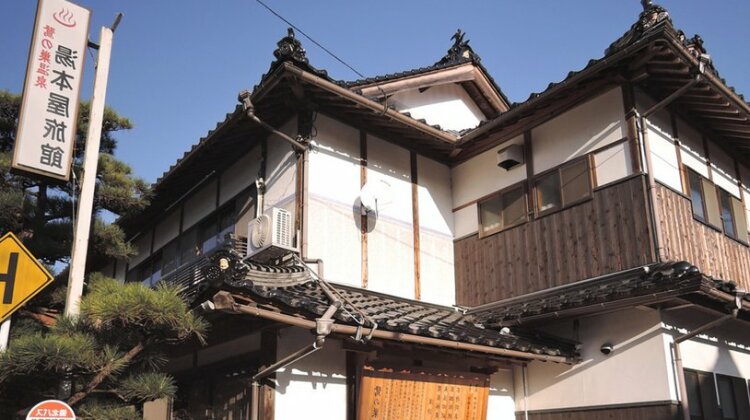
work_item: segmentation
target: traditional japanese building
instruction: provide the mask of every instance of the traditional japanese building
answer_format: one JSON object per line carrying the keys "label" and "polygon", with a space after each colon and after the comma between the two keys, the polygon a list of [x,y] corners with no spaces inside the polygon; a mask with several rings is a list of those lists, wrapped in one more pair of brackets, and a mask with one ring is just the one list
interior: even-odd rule
{"label": "traditional japanese building", "polygon": [[699,36],[689,37],[674,27],[667,10],[646,0],[637,21],[597,59],[521,103],[510,103],[459,30],[447,54],[431,66],[352,82],[335,80],[311,65],[293,31],[279,41],[271,67],[253,90],[240,92],[238,106],[156,182],[154,201],[140,216],[122,222],[140,253],[129,261],[116,261],[105,270],[124,281],[178,282],[213,325],[208,346],[185,346],[173,355],[169,368],[180,381],[180,398],[147,404],[147,418],[236,418],[418,419],[749,418],[750,332],[748,219],[750,204],[750,106],[718,74]]}

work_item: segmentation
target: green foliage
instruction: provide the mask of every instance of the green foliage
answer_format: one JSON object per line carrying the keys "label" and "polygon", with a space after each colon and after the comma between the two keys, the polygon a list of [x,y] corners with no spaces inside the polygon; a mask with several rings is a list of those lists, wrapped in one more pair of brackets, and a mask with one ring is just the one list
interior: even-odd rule
{"label": "green foliage", "polygon": [[14,404],[18,410],[44,398],[56,397],[58,379],[69,372],[75,393],[91,387],[97,392],[85,392],[82,407],[90,418],[131,418],[132,411],[113,410],[118,414],[114,417],[96,417],[104,407],[132,405],[159,398],[175,396],[176,390],[175,382],[170,376],[158,371],[166,360],[162,352],[166,346],[192,339],[203,340],[207,327],[206,321],[192,313],[176,287],[166,286],[150,289],[138,283],[122,283],[96,273],[89,278],[89,291],[82,299],[80,316],[76,318],[61,317],[54,326],[45,331],[31,329],[12,339],[8,350],[0,355],[0,404]]}
{"label": "green foliage", "polygon": [[95,402],[88,402],[83,404],[76,411],[77,418],[81,420],[142,420],[142,414],[136,410],[134,406],[125,406]]}
{"label": "green foliage", "polygon": [[168,397],[174,397],[177,391],[177,388],[174,380],[171,376],[157,372],[146,372],[128,377],[119,382],[118,392],[122,397],[128,400],[143,402]]}
{"label": "green foliage", "polygon": [[[0,91],[0,233],[10,231],[15,232],[38,258],[51,265],[68,262],[73,232],[72,218],[74,207],[73,195],[78,193],[77,186],[72,183],[62,184],[17,175],[10,172],[16,125],[20,109],[21,97],[6,91]],[[116,148],[115,132],[133,127],[132,122],[106,107],[104,114],[95,200],[95,215],[105,211],[121,216],[142,210],[147,204],[150,196],[149,185],[144,181],[134,176],[130,167],[116,159],[112,154]],[[125,241],[125,234],[120,228],[98,220],[92,227],[88,268],[95,268],[101,265],[105,258],[126,258],[133,255],[134,251]],[[78,180],[81,176],[80,164],[84,150],[85,135],[89,121],[90,103],[82,102],[80,109],[76,134],[74,169]]]}
{"label": "green foliage", "polygon": [[[123,419],[140,418],[137,407],[142,401],[175,394],[174,380],[159,372],[166,360],[162,352],[166,346],[191,339],[202,341],[206,326],[205,321],[193,315],[174,287],[162,287],[152,291],[138,284],[124,285],[100,275],[90,275],[89,292],[82,300],[82,312],[78,318],[53,317],[63,308],[67,276],[65,268],[55,282],[25,306],[26,313],[52,327],[18,316],[14,318],[9,349],[0,354],[0,419],[43,399],[60,397],[60,383],[72,383],[72,395],[82,419]],[[74,214],[82,171],[80,167],[89,123],[90,103],[81,103],[77,125],[73,166],[74,182],[60,183],[18,175],[10,171],[21,100],[20,96],[0,89],[0,234],[12,230],[45,265],[59,267],[69,261],[72,241]],[[117,143],[116,132],[134,127],[132,122],[107,107],[104,112],[93,219],[86,270],[93,271],[107,260],[128,258],[136,253],[119,226],[105,222],[106,215],[125,216],[144,210],[150,198],[150,186],[134,175],[131,168],[113,156]],[[60,381],[69,376],[70,382]]]}
{"label": "green foliage", "polygon": [[166,341],[181,341],[193,335],[202,341],[203,333],[208,327],[204,320],[190,312],[187,303],[179,297],[180,287],[160,282],[155,289],[146,288],[139,283],[121,283],[95,272],[90,279],[91,284],[85,300],[81,302],[81,315],[100,333],[119,335],[120,339],[127,339],[128,328],[134,327],[139,336],[147,337],[156,336]]}

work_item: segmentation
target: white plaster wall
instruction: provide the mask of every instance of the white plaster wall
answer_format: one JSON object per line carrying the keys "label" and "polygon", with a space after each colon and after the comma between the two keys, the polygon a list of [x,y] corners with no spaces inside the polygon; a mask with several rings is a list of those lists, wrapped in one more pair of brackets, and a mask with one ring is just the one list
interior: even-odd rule
{"label": "white plaster wall", "polygon": [[129,261],[130,269],[150,256],[151,243],[152,237],[152,232],[150,231],[138,237],[133,243],[136,253]]}
{"label": "white plaster wall", "polygon": [[472,204],[454,212],[454,224],[455,228],[454,233],[455,239],[459,239],[477,233],[478,231],[478,211],[477,204]]}
{"label": "white plaster wall", "polygon": [[594,154],[594,162],[597,184],[598,187],[618,180],[632,174],[632,159],[629,144],[627,142],[614,146]]}
{"label": "white plaster wall", "polygon": [[[680,348],[684,368],[750,379],[750,335],[739,321],[730,322],[701,334],[694,338],[681,343]],[[676,336],[684,334],[697,327],[715,319],[718,315],[687,310],[665,313],[663,317],[663,328],[664,338],[667,345],[665,353],[669,359],[670,367],[674,369],[673,364],[671,344]],[[672,385],[676,396],[678,387],[672,374]]]}
{"label": "white plaster wall", "polygon": [[683,164],[705,177],[708,177],[708,168],[701,134],[688,125],[684,120],[677,118],[677,128],[681,151],[681,157]]}
{"label": "white plaster wall", "polygon": [[743,190],[744,203],[747,214],[746,220],[748,224],[748,231],[750,231],[750,170],[744,166],[740,165],[740,176],[742,180]]}
{"label": "white plaster wall", "polygon": [[677,155],[677,151],[672,137],[667,131],[663,131],[660,127],[648,123],[647,133],[651,154],[652,166],[654,173],[654,178],[674,189],[678,191],[683,191],[680,170]]}
{"label": "white plaster wall", "polygon": [[490,420],[515,420],[514,383],[512,370],[507,369],[502,369],[490,376],[490,386],[488,400],[488,406],[486,419]]}
{"label": "white plaster wall", "polygon": [[321,258],[325,264],[325,277],[329,280],[344,284],[361,286],[361,240],[359,204],[360,180],[360,154],[359,131],[319,113],[316,121],[317,135],[313,143],[315,148],[309,153],[308,166],[308,219],[307,228],[308,258]]}
{"label": "white plaster wall", "polygon": [[[295,154],[291,146],[284,140],[274,135],[270,135],[267,140],[266,187],[264,210],[268,210],[272,207],[280,207],[290,211],[294,221],[295,213],[296,163]],[[296,137],[297,125],[297,119],[293,117],[278,130],[292,137]]]}
{"label": "white plaster wall", "polygon": [[685,368],[711,372],[737,377],[741,377],[746,379],[750,379],[750,348],[741,349],[729,347],[723,340],[709,335],[697,339],[689,340],[680,345],[683,359],[683,364]]}
{"label": "white plaster wall", "polygon": [[389,97],[388,102],[393,105],[401,112],[409,112],[414,119],[425,119],[428,124],[439,124],[442,129],[459,131],[464,129],[476,127],[485,117],[479,108],[469,96],[463,88],[456,84],[448,84],[444,85],[434,86],[422,92],[418,88],[399,92]]}
{"label": "white plaster wall", "polygon": [[183,222],[183,231],[187,230],[216,209],[216,193],[217,183],[215,179],[209,182],[198,190],[198,191],[185,201],[184,205]]}
{"label": "white plaster wall", "polygon": [[154,251],[158,250],[170,241],[179,235],[180,211],[179,207],[174,210],[161,221],[155,228],[154,235]]}
{"label": "white plaster wall", "polygon": [[576,157],[581,156],[606,145],[626,137],[626,127],[621,89],[615,88],[576,107],[537,127],[532,130],[532,149],[535,173],[539,173]]}
{"label": "white plaster wall", "polygon": [[[632,309],[581,319],[578,340],[584,344],[581,350],[582,362],[572,366],[551,363],[531,362],[528,368],[528,410],[554,409],[671,400],[670,387],[667,379],[669,366],[664,350],[664,339],[662,335],[660,317],[657,311]],[[571,328],[572,320],[566,323],[548,327],[552,333],[573,338]],[[614,350],[608,357],[602,354],[599,349],[603,343],[612,343]],[[516,401],[516,410],[523,410],[523,400],[519,397]]]}
{"label": "white plaster wall", "polygon": [[[275,415],[275,419],[280,420],[315,419],[346,420],[347,395],[345,354],[338,340],[328,339],[322,349],[282,370],[276,374]],[[308,331],[290,327],[279,332],[276,356],[277,360],[309,344],[314,340],[314,336]]]}
{"label": "white plaster wall", "polygon": [[420,282],[421,299],[428,302],[446,305],[455,305],[455,294],[454,271],[452,198],[450,180],[450,167],[418,155],[417,161],[418,195],[420,247]]}
{"label": "white plaster wall", "polygon": [[376,291],[414,299],[414,247],[410,155],[407,150],[387,142],[374,136],[368,136],[367,144],[368,150],[368,159],[367,176],[368,182],[384,181],[390,185],[391,203],[380,209],[374,227],[368,234],[368,268],[369,288]]}
{"label": "white plaster wall", "polygon": [[261,147],[255,147],[231,166],[221,173],[220,183],[219,199],[220,205],[226,202],[235,196],[247,187],[253,184],[258,176],[261,162]]}
{"label": "white plaster wall", "polygon": [[526,180],[526,164],[519,165],[507,171],[497,166],[497,152],[511,145],[518,144],[523,145],[523,136],[520,135],[492,149],[482,153],[454,167],[451,172],[453,199],[453,207],[455,208],[519,182]]}
{"label": "white plaster wall", "polygon": [[740,198],[740,190],[738,184],[736,171],[733,158],[721,149],[713,142],[709,142],[709,155],[711,163],[711,169],[714,183],[723,189],[736,197]]}

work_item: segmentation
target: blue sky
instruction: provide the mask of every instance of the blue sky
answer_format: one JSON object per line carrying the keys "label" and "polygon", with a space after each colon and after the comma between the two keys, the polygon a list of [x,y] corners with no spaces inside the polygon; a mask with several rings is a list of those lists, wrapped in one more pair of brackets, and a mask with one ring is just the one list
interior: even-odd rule
{"label": "blue sky", "polygon": [[[132,166],[138,175],[153,183],[177,158],[234,108],[239,90],[252,88],[271,64],[276,43],[286,32],[286,25],[253,0],[192,1],[80,0],[76,2],[92,10],[91,39],[98,40],[101,25],[110,25],[117,11],[126,14],[116,34],[106,103],[133,120],[136,128],[120,135],[117,155]],[[295,1],[265,0],[273,8],[368,77],[433,64],[451,45],[450,36],[461,27],[485,66],[511,101],[524,101],[531,92],[543,90],[549,82],[562,80],[568,71],[581,69],[589,59],[602,57],[604,49],[630,27],[642,9],[638,0],[515,0],[446,2],[417,0],[409,1]],[[739,0],[708,1],[702,0],[666,0],[657,2],[668,9],[676,26],[689,35],[700,33],[721,75],[740,92],[750,96],[750,24],[750,2]],[[37,0],[5,0],[0,6],[0,14],[6,18],[0,28],[0,89],[21,93]],[[359,77],[299,35],[312,65],[328,70],[333,78],[349,80]],[[88,55],[82,99],[90,99],[93,73],[92,60]]]}

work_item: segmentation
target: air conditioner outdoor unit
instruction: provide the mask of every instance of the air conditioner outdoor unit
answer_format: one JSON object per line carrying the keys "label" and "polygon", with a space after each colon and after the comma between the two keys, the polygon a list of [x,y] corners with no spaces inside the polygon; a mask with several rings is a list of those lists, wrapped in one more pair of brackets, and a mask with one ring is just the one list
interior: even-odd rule
{"label": "air conditioner outdoor unit", "polygon": [[293,223],[290,211],[274,207],[261,216],[249,222],[248,227],[247,254],[246,258],[261,263],[265,263],[282,257],[291,253],[297,252],[293,240]]}

